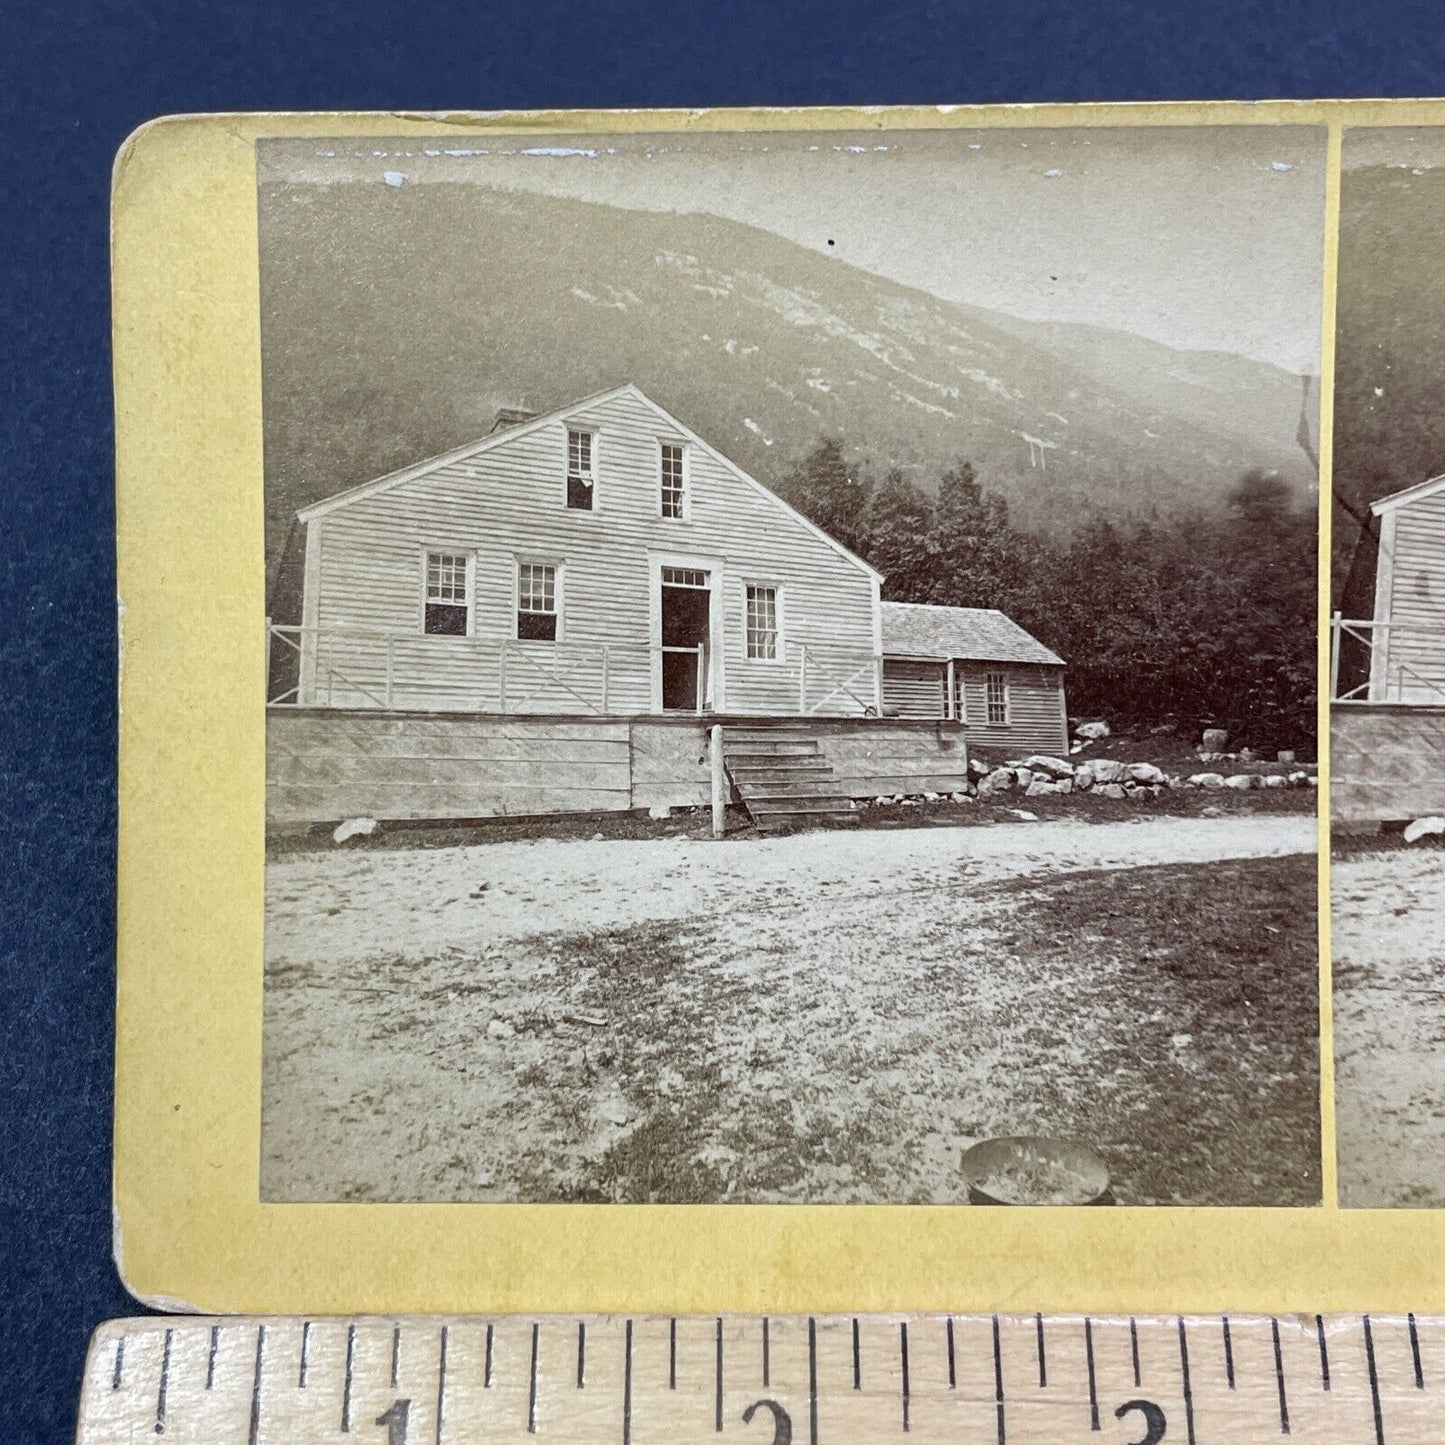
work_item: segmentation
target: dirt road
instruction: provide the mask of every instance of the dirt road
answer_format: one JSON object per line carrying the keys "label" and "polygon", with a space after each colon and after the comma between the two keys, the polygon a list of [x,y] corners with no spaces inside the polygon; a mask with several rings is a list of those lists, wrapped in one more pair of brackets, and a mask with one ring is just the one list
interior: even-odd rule
{"label": "dirt road", "polygon": [[269,865],[262,1189],[266,1199],[664,1199],[960,1201],[960,1150],[996,1132],[1065,1132],[1100,1146],[1129,1202],[1308,1203],[1318,1198],[1312,817],[1297,815],[812,834],[778,839],[530,842],[427,850],[299,855]]}
{"label": "dirt road", "polygon": [[1395,850],[1335,860],[1332,875],[1337,1150],[1341,1204],[1357,1207],[1445,1205],[1445,850],[1424,847],[1418,851]]}

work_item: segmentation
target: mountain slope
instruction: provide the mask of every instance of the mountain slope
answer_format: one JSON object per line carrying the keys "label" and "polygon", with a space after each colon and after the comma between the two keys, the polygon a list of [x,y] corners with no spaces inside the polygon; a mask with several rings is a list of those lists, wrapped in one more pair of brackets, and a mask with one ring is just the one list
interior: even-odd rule
{"label": "mountain slope", "polygon": [[457,184],[360,185],[262,187],[261,199],[263,357],[269,554],[274,558],[296,506],[484,434],[501,405],[543,411],[629,379],[763,481],[775,480],[824,433],[842,437],[852,456],[879,469],[896,464],[926,488],[946,465],[966,456],[1024,524],[1060,533],[1090,514],[1147,514],[1212,503],[1250,467],[1277,468],[1305,490],[1314,472],[1298,441],[1302,378],[1240,357],[1182,352],[1105,328],[1032,323],[942,301],[756,229],[707,215],[646,213]]}

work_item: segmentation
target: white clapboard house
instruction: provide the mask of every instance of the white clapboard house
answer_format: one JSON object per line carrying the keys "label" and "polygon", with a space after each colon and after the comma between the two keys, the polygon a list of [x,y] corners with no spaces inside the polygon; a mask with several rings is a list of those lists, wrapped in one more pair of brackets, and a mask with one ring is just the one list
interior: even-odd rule
{"label": "white clapboard house", "polygon": [[1391,821],[1445,812],[1445,478],[1444,474],[1384,497],[1371,504],[1378,535],[1374,545],[1374,602],[1372,618],[1335,617],[1332,670],[1332,814],[1338,822]]}
{"label": "white clapboard house", "polygon": [[1062,661],[999,612],[882,603],[882,576],[630,384],[540,416],[504,411],[487,437],[302,508],[304,574],[299,625],[273,625],[268,750],[272,821],[293,823],[366,813],[383,818],[466,816],[700,803],[707,795],[706,724],[722,722],[734,781],[763,781],[796,812],[829,810],[849,796],[962,785],[969,742],[1025,752],[1066,746]]}

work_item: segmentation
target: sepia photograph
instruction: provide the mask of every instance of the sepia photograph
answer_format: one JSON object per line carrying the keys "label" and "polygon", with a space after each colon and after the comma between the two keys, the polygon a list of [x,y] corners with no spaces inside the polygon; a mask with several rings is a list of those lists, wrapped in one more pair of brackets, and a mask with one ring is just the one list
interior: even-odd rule
{"label": "sepia photograph", "polygon": [[[257,152],[266,529],[266,880],[260,1193],[264,1202],[526,1202],[1317,1206],[1321,1203],[1317,744],[1319,439],[1326,137],[1321,126],[1163,126],[463,137],[397,141],[261,140]],[[1369,734],[1404,726],[1416,762],[1444,717],[1445,645],[1414,630],[1445,619],[1445,455],[1428,447],[1439,329],[1420,299],[1445,209],[1424,169],[1346,175],[1339,396],[1360,411],[1338,453],[1336,573],[1370,567],[1373,604],[1338,621],[1334,694]],[[1402,889],[1445,908],[1445,871],[1414,828],[1337,842],[1336,937],[1351,939],[1344,900],[1372,899],[1336,975],[1341,1090],[1371,1057],[1360,1158],[1373,1181],[1409,1169],[1375,1157],[1437,1135],[1445,1107],[1415,1108],[1439,1026],[1421,1013],[1441,930],[1415,927],[1407,954],[1374,952]],[[1397,193],[1419,181],[1395,267],[1367,266],[1350,293],[1346,268]]]}
{"label": "sepia photograph", "polygon": [[1445,223],[1445,129],[1345,130],[1342,149],[1334,440],[1331,710],[1332,953],[1339,1195],[1346,1207],[1445,1206],[1445,576],[1445,262],[1439,243]]}

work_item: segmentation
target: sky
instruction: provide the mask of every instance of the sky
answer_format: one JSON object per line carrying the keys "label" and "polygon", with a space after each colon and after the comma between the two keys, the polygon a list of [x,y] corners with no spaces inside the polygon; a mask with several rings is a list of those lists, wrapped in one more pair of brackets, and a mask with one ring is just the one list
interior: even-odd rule
{"label": "sky", "polygon": [[709,213],[754,226],[936,296],[1029,319],[1089,323],[1122,329],[1183,349],[1230,351],[1300,372],[1318,373],[1326,136],[1319,127],[1214,126],[1045,130],[1016,129],[601,136],[449,136],[392,143],[312,140],[263,143],[261,178],[402,185],[461,181],[639,209]]}

